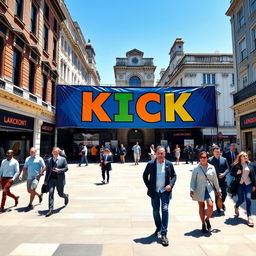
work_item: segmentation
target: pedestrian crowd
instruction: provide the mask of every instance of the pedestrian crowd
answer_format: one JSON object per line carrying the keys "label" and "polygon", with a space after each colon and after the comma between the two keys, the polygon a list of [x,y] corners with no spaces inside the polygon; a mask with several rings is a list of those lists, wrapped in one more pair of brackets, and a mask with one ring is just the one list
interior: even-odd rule
{"label": "pedestrian crowd", "polygon": [[[211,156],[209,156],[209,149],[201,148],[197,145],[194,150],[191,144],[186,144],[183,151],[186,160],[186,164],[190,163],[197,162],[193,167],[190,184],[190,197],[198,203],[199,215],[202,225],[202,233],[207,233],[212,231],[211,218],[215,204],[218,213],[225,212],[226,208],[225,201],[228,193],[237,197],[234,207],[235,216],[239,216],[239,208],[245,201],[246,205],[247,221],[248,226],[253,227],[252,208],[251,200],[256,198],[256,164],[249,160],[248,153],[243,151],[238,153],[236,149],[235,144],[231,144],[228,150],[222,153],[219,146],[213,145],[210,150]],[[27,191],[30,195],[28,204],[24,211],[29,211],[34,208],[33,203],[36,196],[40,204],[42,202],[44,193],[49,193],[48,207],[48,211],[45,216],[48,217],[54,213],[54,192],[56,187],[59,196],[64,199],[64,207],[69,203],[69,195],[63,192],[66,183],[65,172],[69,170],[65,154],[60,148],[56,147],[52,148],[52,156],[45,162],[43,158],[38,155],[35,147],[32,147],[21,171],[19,169],[19,163],[14,157],[13,149],[6,152],[6,159],[3,160],[0,167],[0,179],[2,190],[2,197],[0,211],[1,213],[5,212],[5,204],[7,196],[13,198],[15,207],[19,202],[19,197],[11,192],[11,188],[16,178],[22,180],[26,177],[26,183]],[[180,158],[182,151],[179,145],[175,145],[173,152],[169,146],[160,145],[155,148],[154,144],[150,144],[148,152],[149,160],[143,173],[143,180],[147,189],[147,195],[150,196],[154,222],[156,227],[154,234],[161,242],[163,246],[169,246],[169,241],[167,236],[169,213],[168,209],[172,193],[177,177],[174,166],[168,157],[173,153],[175,158],[175,165],[179,164]],[[118,147],[111,148],[109,145],[90,149],[93,156],[93,162],[99,162],[102,178],[102,184],[108,184],[110,181],[110,172],[112,169],[112,163],[120,160],[120,164],[124,164],[127,151],[123,144]],[[81,157],[78,166],[80,166],[84,163],[88,167],[88,158],[87,160],[88,149],[86,143],[82,143],[79,154]],[[133,156],[135,165],[139,165],[142,151],[138,141],[132,147]],[[40,179],[44,174],[45,178],[40,192],[37,189]],[[99,160],[96,159],[99,154]]]}

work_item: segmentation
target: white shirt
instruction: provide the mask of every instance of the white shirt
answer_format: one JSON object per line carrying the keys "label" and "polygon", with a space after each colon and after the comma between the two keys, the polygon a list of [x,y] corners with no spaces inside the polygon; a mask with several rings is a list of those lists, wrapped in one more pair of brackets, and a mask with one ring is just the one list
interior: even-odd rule
{"label": "white shirt", "polygon": [[14,181],[19,174],[19,164],[17,160],[13,158],[9,161],[6,159],[2,161],[0,169],[0,178],[3,177],[12,177],[12,178]]}
{"label": "white shirt", "polygon": [[163,163],[159,163],[157,160],[156,165],[157,163],[157,167],[156,184],[156,192],[164,192],[165,190],[165,160]]}

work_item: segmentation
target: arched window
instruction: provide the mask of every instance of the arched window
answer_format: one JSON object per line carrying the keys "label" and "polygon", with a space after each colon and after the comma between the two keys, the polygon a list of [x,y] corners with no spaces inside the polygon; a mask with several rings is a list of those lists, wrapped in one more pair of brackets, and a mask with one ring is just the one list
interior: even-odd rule
{"label": "arched window", "polygon": [[132,87],[141,87],[141,81],[139,77],[135,76],[134,76],[130,78],[129,82],[129,86]]}

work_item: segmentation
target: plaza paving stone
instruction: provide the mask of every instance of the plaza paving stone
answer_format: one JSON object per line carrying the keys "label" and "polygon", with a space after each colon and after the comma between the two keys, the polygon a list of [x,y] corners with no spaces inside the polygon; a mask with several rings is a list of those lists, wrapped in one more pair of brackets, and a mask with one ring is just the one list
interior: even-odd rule
{"label": "plaza paving stone", "polygon": [[[201,226],[198,211],[197,203],[191,200],[189,196],[189,187],[192,165],[183,163],[175,166],[177,181],[173,191],[173,198],[170,204],[169,230],[168,235],[170,242],[169,247],[163,247],[152,234],[155,229],[153,221],[150,199],[146,194],[146,190],[141,176],[147,163],[141,163],[135,167],[132,163],[120,164],[114,162],[109,184],[102,185],[100,168],[98,164],[90,164],[86,167],[78,167],[74,164],[70,164],[66,177],[67,183],[65,190],[70,196],[70,203],[64,208],[64,200],[55,193],[55,213],[46,219],[45,215],[48,209],[48,194],[44,195],[42,204],[37,204],[39,199],[35,198],[35,208],[28,212],[23,212],[29,200],[25,182],[12,187],[12,191],[20,197],[18,207],[13,207],[13,199],[7,198],[6,206],[8,211],[0,215],[0,256],[8,256],[103,256],[152,256],[165,254],[170,255],[224,256],[231,255],[256,255],[256,235],[255,228],[251,228],[246,225],[246,215],[244,207],[240,209],[240,218],[234,217],[234,201],[229,196],[226,201],[226,213],[218,215],[215,211],[211,220],[214,232],[204,235],[200,231]],[[253,202],[253,211],[254,217],[256,212],[255,202]],[[40,188],[43,180],[40,180]]]}

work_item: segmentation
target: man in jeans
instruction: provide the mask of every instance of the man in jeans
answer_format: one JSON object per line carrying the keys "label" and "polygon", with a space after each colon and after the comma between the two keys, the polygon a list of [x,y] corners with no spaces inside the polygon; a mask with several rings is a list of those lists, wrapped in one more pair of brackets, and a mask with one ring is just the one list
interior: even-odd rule
{"label": "man in jeans", "polygon": [[10,188],[13,184],[14,180],[18,177],[19,173],[19,164],[17,160],[13,158],[13,150],[8,150],[6,154],[6,159],[2,161],[0,169],[0,178],[2,189],[2,198],[0,210],[0,213],[2,213],[6,210],[4,208],[7,196],[12,197],[15,201],[15,207],[16,205],[17,207],[18,203],[19,196],[16,196],[10,192]]}
{"label": "man in jeans", "polygon": [[[167,236],[168,220],[169,216],[168,211],[169,202],[172,195],[172,189],[176,181],[176,174],[173,166],[170,161],[165,159],[166,152],[164,146],[158,146],[156,153],[156,159],[149,161],[147,165],[143,174],[143,179],[145,184],[148,189],[147,193],[150,198],[151,196],[151,202],[153,210],[153,214],[154,220],[156,227],[155,235],[160,238],[163,246],[168,246],[169,242]],[[162,217],[161,219],[160,212],[160,204],[161,208]]]}

